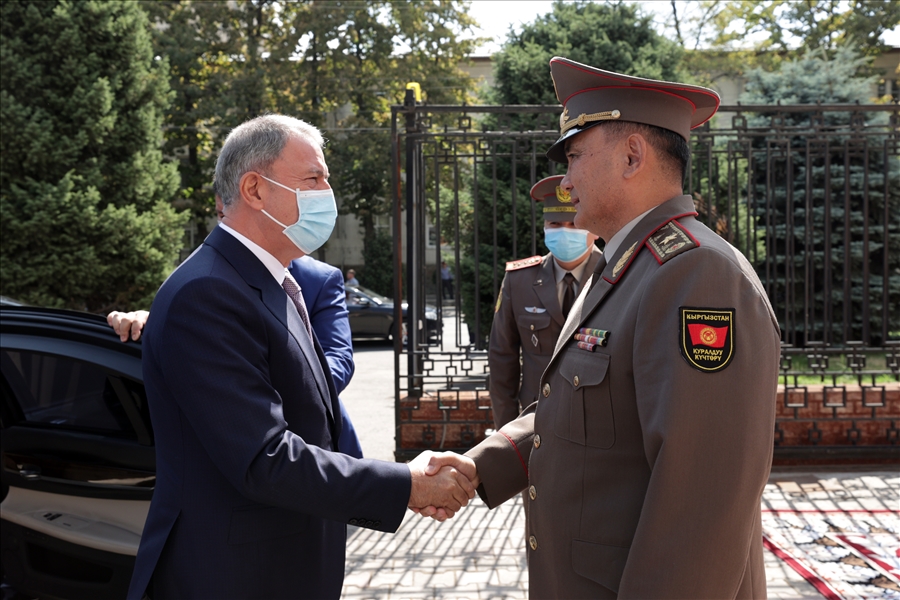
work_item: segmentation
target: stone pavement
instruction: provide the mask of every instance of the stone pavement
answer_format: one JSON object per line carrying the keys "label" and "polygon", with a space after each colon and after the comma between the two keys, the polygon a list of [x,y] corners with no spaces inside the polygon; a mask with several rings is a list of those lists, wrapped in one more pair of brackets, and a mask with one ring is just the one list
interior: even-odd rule
{"label": "stone pavement", "polygon": [[[525,559],[524,520],[520,497],[490,512],[478,497],[453,519],[444,523],[421,518],[410,512],[395,535],[352,527],[348,537],[346,574],[342,597],[346,599],[492,599],[527,597],[528,575]],[[813,467],[775,469],[763,497],[763,510],[790,508],[827,510],[888,509],[893,513],[894,532],[900,527],[900,472],[882,467],[817,469]],[[765,551],[769,598],[823,598],[817,590],[772,553]]]}

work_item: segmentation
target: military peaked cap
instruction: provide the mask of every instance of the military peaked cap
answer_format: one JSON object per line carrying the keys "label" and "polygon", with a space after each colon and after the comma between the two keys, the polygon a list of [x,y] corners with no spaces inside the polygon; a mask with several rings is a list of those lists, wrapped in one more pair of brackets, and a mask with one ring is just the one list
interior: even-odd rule
{"label": "military peaked cap", "polygon": [[656,126],[670,130],[689,140],[690,130],[708,121],[718,109],[720,98],[715,91],[699,86],[646,79],[603,70],[559,57],[553,57],[549,63],[557,97],[563,106],[560,122],[560,137],[546,153],[549,159],[566,164],[564,141],[599,123],[612,120],[632,122]]}
{"label": "military peaked cap", "polygon": [[573,221],[577,210],[573,205],[569,192],[560,188],[559,185],[563,178],[561,174],[539,180],[531,189],[531,197],[535,201],[543,204],[543,216],[546,221],[569,222]]}

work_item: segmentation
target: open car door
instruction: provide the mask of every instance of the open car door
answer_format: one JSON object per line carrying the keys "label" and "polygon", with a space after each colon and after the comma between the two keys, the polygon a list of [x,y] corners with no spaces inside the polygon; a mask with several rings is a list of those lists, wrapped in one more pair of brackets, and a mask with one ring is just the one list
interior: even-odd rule
{"label": "open car door", "polygon": [[126,593],[155,482],[155,457],[151,425],[142,381],[140,343],[122,343],[101,316],[66,311],[23,307],[0,308],[0,419],[2,454],[0,504],[3,579],[7,585],[22,592],[64,598],[123,598]]}

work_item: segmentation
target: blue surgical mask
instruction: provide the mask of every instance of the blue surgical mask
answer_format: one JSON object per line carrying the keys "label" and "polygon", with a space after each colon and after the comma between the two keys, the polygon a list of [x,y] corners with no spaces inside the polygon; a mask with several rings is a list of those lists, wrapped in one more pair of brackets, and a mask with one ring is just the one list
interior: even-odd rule
{"label": "blue surgical mask", "polygon": [[544,240],[546,245],[552,254],[559,260],[563,262],[570,262],[584,255],[589,248],[588,237],[589,232],[587,230],[562,227],[557,228],[545,228],[544,233],[545,235]]}
{"label": "blue surgical mask", "polygon": [[264,210],[261,211],[272,220],[284,228],[283,233],[302,251],[306,254],[310,254],[321,247],[328,239],[333,231],[337,216],[337,210],[334,195],[332,189],[314,190],[307,190],[293,189],[260,175],[264,179],[274,184],[289,190],[295,192],[298,208],[298,219],[296,223],[288,226],[283,224]]}

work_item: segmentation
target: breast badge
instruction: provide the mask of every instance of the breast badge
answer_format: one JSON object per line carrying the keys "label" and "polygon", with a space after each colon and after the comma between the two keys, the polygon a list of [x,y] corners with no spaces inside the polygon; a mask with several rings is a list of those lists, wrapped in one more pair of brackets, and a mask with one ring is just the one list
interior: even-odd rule
{"label": "breast badge", "polygon": [[681,353],[690,366],[703,372],[710,373],[724,369],[732,361],[734,350],[734,309],[680,307],[680,335]]}
{"label": "breast badge", "polygon": [[589,328],[579,328],[577,333],[574,335],[574,339],[577,343],[578,348],[588,351],[593,352],[597,347],[606,346],[608,341],[609,331],[605,330]]}

